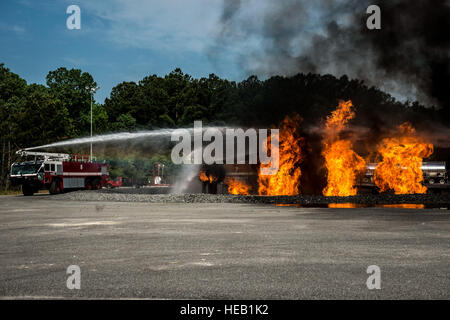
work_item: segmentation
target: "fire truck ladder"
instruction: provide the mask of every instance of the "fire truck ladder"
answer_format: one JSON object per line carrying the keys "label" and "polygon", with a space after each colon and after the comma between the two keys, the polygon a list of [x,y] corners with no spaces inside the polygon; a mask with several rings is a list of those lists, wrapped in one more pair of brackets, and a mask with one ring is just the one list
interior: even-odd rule
{"label": "fire truck ladder", "polygon": [[19,150],[15,153],[23,157],[27,156],[44,157],[45,160],[50,160],[48,159],[64,161],[64,160],[68,160],[72,157],[68,154],[62,153],[54,153],[40,152],[36,152],[23,150]]}

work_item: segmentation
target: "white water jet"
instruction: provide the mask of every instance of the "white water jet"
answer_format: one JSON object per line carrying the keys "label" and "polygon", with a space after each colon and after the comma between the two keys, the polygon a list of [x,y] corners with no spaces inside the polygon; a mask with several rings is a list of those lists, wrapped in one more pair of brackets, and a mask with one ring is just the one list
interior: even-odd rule
{"label": "white water jet", "polygon": [[103,142],[120,141],[142,138],[149,137],[149,138],[164,137],[169,137],[175,129],[161,129],[157,130],[147,131],[131,132],[124,132],[93,136],[94,137],[88,137],[78,138],[62,141],[30,148],[26,148],[25,150],[31,150],[45,148],[67,146],[83,144]]}
{"label": "white water jet", "polygon": [[[76,145],[94,143],[121,141],[143,138],[161,138],[170,137],[174,131],[179,129],[160,129],[156,130],[152,130],[133,132],[124,132],[107,134],[90,137],[76,138],[44,145],[33,147],[23,149],[25,150],[31,150],[54,147],[59,147]],[[203,130],[211,129],[224,130],[226,127],[203,127]],[[191,128],[183,128],[191,132],[195,129]]]}

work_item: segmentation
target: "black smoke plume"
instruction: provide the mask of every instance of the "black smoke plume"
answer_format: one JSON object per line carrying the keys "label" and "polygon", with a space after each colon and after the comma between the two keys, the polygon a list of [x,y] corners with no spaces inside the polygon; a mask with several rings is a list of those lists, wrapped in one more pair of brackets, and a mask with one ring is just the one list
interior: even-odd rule
{"label": "black smoke plume", "polygon": [[[241,45],[240,62],[247,73],[265,77],[276,75],[290,75],[310,72],[340,76],[345,74],[353,78],[357,78],[388,92],[400,100],[418,101],[426,105],[450,109],[450,64],[450,0],[382,0],[378,1],[366,0],[320,0],[252,1],[246,2],[225,0],[221,19],[222,27],[218,42],[223,46],[228,44]],[[377,4],[381,9],[381,30],[367,30],[366,21],[369,16],[366,12],[367,6]]]}

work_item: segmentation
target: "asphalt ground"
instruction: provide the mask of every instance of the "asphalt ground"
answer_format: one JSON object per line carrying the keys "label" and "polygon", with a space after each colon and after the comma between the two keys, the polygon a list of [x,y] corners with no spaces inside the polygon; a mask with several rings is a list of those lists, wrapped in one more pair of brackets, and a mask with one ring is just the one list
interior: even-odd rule
{"label": "asphalt ground", "polygon": [[[166,299],[450,299],[450,211],[441,209],[357,208],[306,208],[265,204],[211,203],[165,203],[66,201],[58,200],[50,195],[40,194],[32,197],[16,196],[0,196],[0,298],[133,298]],[[381,269],[381,289],[368,290],[366,283],[368,276],[367,267],[375,264]],[[68,277],[67,268],[71,265],[79,265],[81,272],[81,289],[67,289],[66,282]]]}

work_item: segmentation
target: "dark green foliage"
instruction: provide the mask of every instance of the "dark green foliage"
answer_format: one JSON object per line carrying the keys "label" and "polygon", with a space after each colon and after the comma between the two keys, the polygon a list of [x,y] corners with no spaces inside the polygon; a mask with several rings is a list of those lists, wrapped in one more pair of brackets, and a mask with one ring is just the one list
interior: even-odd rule
{"label": "dark green foliage", "polygon": [[90,93],[89,88],[95,88],[97,84],[89,73],[83,72],[79,69],[71,69],[69,70],[63,67],[57,69],[48,73],[46,79],[46,83],[54,97],[59,99],[63,103],[64,107],[69,111],[69,116],[73,119],[74,123],[75,134],[79,135],[88,131],[89,127],[86,127],[86,124],[80,121],[81,115],[90,112]]}

